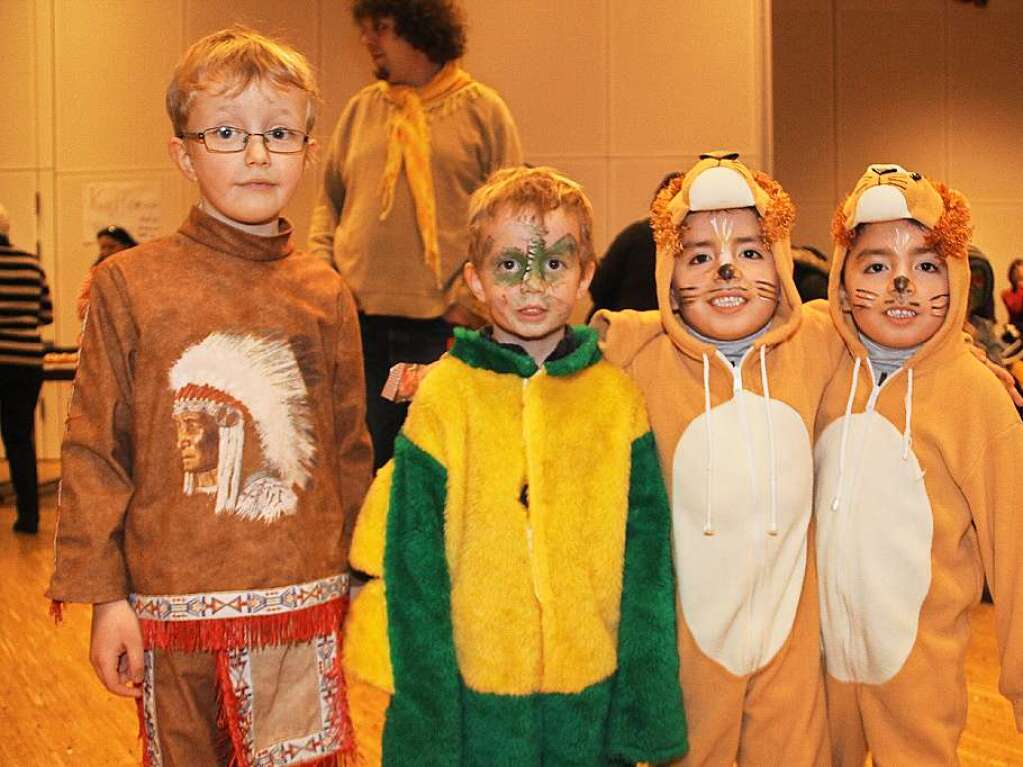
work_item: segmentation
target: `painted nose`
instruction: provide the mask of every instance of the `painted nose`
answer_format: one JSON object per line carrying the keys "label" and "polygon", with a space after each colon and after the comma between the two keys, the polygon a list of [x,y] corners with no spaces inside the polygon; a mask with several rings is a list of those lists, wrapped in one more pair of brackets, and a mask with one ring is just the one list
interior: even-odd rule
{"label": "painted nose", "polygon": [[734,265],[730,263],[724,263],[719,268],[717,274],[720,279],[728,281],[735,279],[737,275]]}
{"label": "painted nose", "polygon": [[521,287],[524,292],[543,292],[544,288],[543,279],[536,269],[529,268],[522,277]]}
{"label": "painted nose", "polygon": [[903,275],[895,277],[893,284],[896,291],[901,294],[908,292],[910,285],[909,278]]}

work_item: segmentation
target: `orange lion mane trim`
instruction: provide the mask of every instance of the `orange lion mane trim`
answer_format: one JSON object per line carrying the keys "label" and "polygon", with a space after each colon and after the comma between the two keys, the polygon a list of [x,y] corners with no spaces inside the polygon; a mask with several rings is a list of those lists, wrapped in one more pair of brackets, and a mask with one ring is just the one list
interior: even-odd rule
{"label": "orange lion mane trim", "polygon": [[670,180],[670,182],[659,190],[651,204],[651,226],[658,249],[673,253],[681,252],[681,238],[685,228],[673,226],[668,208],[671,201],[680,191],[684,178],[684,174],[679,174]]}
{"label": "orange lion mane trim", "polygon": [[961,193],[948,187],[945,183],[931,180],[932,184],[943,200],[944,210],[928,239],[943,257],[965,259],[968,255],[968,246],[971,240],[973,229],[968,201]]}
{"label": "orange lion mane trim", "polygon": [[754,179],[757,183],[770,197],[771,202],[761,220],[761,231],[765,240],[770,244],[789,237],[795,222],[795,207],[790,197],[778,182],[763,172],[755,172]]}
{"label": "orange lion mane trim", "polygon": [[844,214],[844,209],[851,195],[847,195],[838,206],[833,215],[831,231],[834,242],[847,250],[851,246],[854,239],[854,232],[848,229],[846,225],[846,218]]}
{"label": "orange lion mane trim", "polygon": [[[753,178],[772,200],[760,222],[761,233],[768,245],[790,236],[795,220],[795,207],[791,199],[778,182],[763,172],[756,172]],[[680,192],[685,175],[679,175],[674,178],[657,193],[651,205],[651,225],[658,248],[676,254],[682,251],[682,238],[685,232],[685,225],[673,226],[668,208],[673,198]]]}

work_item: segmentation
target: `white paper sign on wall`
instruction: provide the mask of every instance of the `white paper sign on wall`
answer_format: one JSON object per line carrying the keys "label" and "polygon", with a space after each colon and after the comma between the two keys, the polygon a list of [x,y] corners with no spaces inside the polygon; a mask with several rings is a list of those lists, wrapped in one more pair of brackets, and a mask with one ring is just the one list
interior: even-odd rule
{"label": "white paper sign on wall", "polygon": [[161,215],[160,184],[154,181],[131,181],[127,182],[99,182],[84,184],[83,189],[83,243],[91,243],[95,240],[96,232],[105,227],[112,225],[124,227],[139,243],[154,238],[159,234]]}

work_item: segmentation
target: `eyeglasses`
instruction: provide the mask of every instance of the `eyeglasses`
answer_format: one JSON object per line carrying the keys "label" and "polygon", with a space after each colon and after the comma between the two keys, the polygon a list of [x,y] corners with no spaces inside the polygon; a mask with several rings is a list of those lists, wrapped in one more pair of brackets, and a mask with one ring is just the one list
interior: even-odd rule
{"label": "eyeglasses", "polygon": [[237,153],[246,149],[250,137],[257,136],[262,137],[266,151],[277,154],[288,154],[302,152],[309,140],[308,134],[289,128],[275,127],[263,132],[250,132],[231,126],[218,126],[197,132],[180,132],[177,137],[201,141],[208,151],[216,153]]}

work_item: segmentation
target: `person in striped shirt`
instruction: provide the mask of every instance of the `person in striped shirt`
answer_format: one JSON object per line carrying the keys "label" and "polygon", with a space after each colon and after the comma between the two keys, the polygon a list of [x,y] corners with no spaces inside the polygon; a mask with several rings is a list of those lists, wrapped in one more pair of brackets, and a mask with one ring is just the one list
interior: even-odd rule
{"label": "person in striped shirt", "polygon": [[45,274],[37,256],[11,246],[9,238],[10,220],[6,210],[0,204],[0,429],[16,496],[17,518],[14,525],[14,532],[32,534],[38,531],[38,491],[34,431],[34,414],[42,383],[43,347],[39,327],[53,322],[52,306]]}

